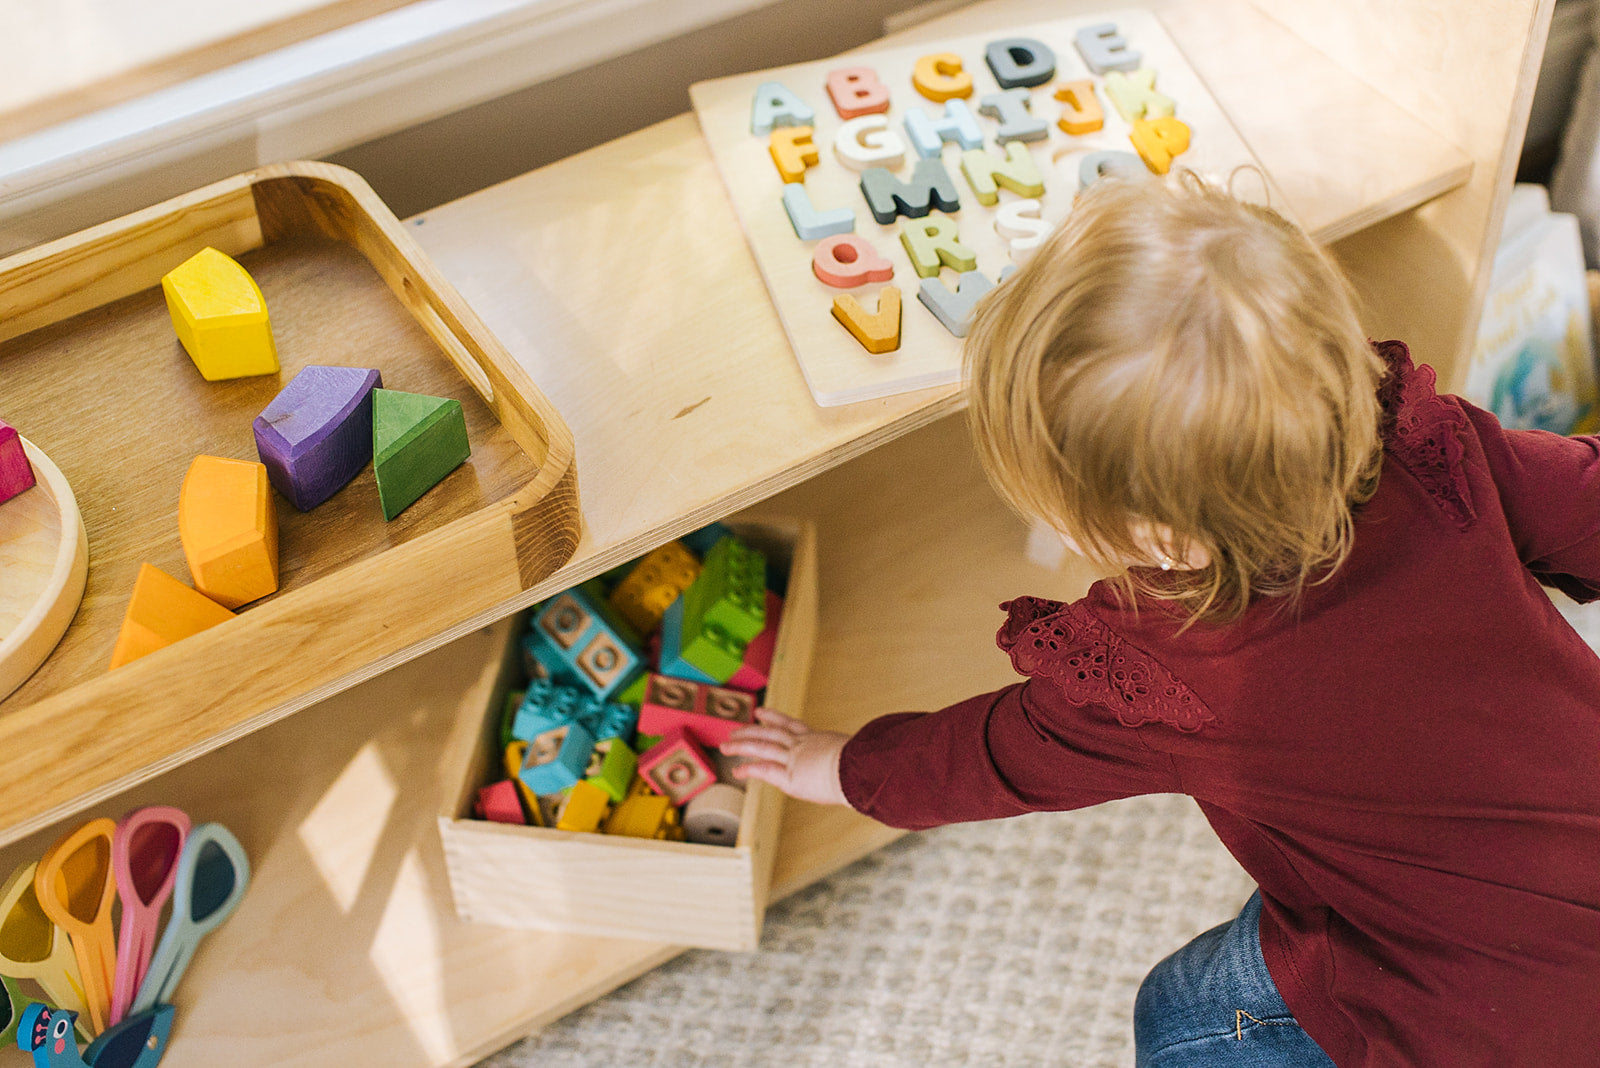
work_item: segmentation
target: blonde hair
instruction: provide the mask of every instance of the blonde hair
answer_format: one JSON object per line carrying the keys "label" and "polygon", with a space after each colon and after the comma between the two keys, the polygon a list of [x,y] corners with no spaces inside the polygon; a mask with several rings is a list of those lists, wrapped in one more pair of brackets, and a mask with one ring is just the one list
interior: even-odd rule
{"label": "blonde hair", "polygon": [[[1358,323],[1351,291],[1339,271],[1304,232],[1268,208],[1243,203],[1189,175],[1174,183],[1106,176],[1081,194],[1069,216],[1025,266],[979,304],[966,344],[971,422],[986,470],[1011,505],[1067,534],[1099,565],[1122,570],[1123,590],[1175,602],[1195,621],[1238,617],[1256,596],[1298,595],[1305,585],[1330,575],[1350,552],[1354,509],[1374,493],[1381,456],[1376,389],[1385,369]],[[1183,560],[1197,547],[1210,558],[1205,567],[1152,574],[1161,554]],[[1174,540],[1154,554],[1147,534],[1153,523],[1170,527]]]}

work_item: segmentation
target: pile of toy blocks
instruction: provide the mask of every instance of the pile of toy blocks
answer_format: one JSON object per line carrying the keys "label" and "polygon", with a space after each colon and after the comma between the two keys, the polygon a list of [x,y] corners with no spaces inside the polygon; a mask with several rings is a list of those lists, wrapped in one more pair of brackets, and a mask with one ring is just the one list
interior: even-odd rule
{"label": "pile of toy blocks", "polygon": [[508,696],[499,737],[507,777],[480,790],[476,810],[484,819],[566,830],[726,845],[736,844],[745,792],[719,748],[737,728],[752,722],[770,673],[782,607],[781,596],[768,587],[768,565],[764,555],[716,523],[609,573],[536,605],[521,641],[528,686]]}

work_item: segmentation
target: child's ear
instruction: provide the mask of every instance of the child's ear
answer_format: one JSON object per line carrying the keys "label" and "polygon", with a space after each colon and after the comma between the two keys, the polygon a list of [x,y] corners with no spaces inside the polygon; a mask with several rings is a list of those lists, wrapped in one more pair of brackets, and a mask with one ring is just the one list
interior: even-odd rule
{"label": "child's ear", "polygon": [[1152,523],[1139,533],[1138,540],[1166,570],[1198,570],[1209,566],[1211,560],[1208,550],[1202,545],[1186,539],[1180,539],[1168,524]]}

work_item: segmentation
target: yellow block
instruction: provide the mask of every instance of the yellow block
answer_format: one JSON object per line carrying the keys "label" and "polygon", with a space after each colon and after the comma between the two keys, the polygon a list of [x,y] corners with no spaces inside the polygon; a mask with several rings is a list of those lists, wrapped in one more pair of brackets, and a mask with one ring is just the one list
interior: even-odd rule
{"label": "yellow block", "polygon": [[221,251],[207,247],[162,278],[162,286],[176,335],[203,377],[210,381],[277,373],[279,367],[265,303],[259,287],[244,268]]}
{"label": "yellow block", "polygon": [[278,531],[275,508],[265,464],[201,455],[193,461],[181,488],[178,516],[180,538],[196,590],[231,610],[278,590]]}
{"label": "yellow block", "polygon": [[607,814],[610,806],[610,797],[602,788],[586,780],[580,780],[571,789],[571,794],[557,822],[557,829],[566,831],[587,832],[598,832],[601,821]]}
{"label": "yellow block", "polygon": [[110,668],[114,669],[233,617],[233,613],[150,564],[142,564],[111,659]]}
{"label": "yellow block", "polygon": [[641,634],[648,634],[660,624],[663,615],[672,602],[698,578],[702,567],[699,561],[679,540],[661,545],[641,559],[609,596],[609,604]]}

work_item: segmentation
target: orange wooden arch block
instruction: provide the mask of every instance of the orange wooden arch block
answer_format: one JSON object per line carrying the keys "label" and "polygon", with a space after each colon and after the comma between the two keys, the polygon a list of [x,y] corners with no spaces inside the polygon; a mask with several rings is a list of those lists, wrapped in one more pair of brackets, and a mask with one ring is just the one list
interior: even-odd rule
{"label": "orange wooden arch block", "polygon": [[897,350],[900,344],[902,315],[900,289],[891,285],[880,290],[877,313],[869,313],[853,295],[841,294],[833,301],[832,314],[868,352],[876,354],[888,353]]}
{"label": "orange wooden arch block", "polygon": [[142,563],[119,635],[113,650],[110,667],[114,669],[234,617],[233,613],[152,565]]}
{"label": "orange wooden arch block", "polygon": [[180,538],[196,590],[226,608],[233,609],[275,592],[278,587],[278,530],[275,506],[265,464],[203,455],[193,461],[181,488],[178,514]]}

